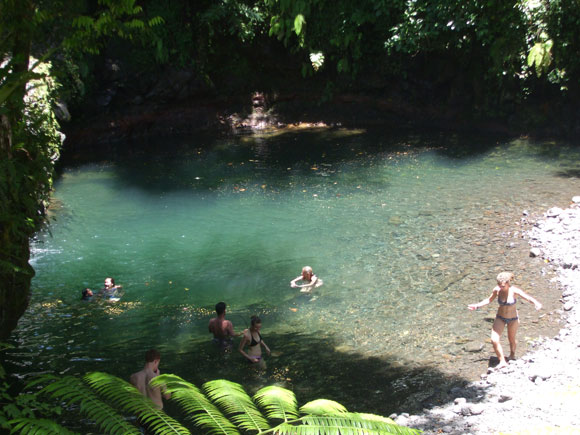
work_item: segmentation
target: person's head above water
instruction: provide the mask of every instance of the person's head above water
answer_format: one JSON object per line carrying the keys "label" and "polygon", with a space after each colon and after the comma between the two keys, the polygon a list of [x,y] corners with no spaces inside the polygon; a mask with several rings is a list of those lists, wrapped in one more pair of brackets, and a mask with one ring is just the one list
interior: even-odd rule
{"label": "person's head above water", "polygon": [[85,300],[90,299],[93,295],[92,289],[86,288],[82,290],[82,299]]}
{"label": "person's head above water", "polygon": [[225,302],[218,302],[215,306],[215,310],[218,316],[224,314],[226,310],[226,306]]}
{"label": "person's head above water", "polygon": [[115,283],[114,278],[110,277],[106,277],[104,282],[105,288],[109,289],[115,286]]}
{"label": "person's head above water", "polygon": [[514,274],[510,272],[500,272],[502,273],[498,274],[496,279],[498,284],[509,284],[514,278]]}
{"label": "person's head above water", "polygon": [[310,280],[310,279],[314,274],[312,268],[309,266],[304,266],[302,269],[302,275],[303,279],[305,279]]}

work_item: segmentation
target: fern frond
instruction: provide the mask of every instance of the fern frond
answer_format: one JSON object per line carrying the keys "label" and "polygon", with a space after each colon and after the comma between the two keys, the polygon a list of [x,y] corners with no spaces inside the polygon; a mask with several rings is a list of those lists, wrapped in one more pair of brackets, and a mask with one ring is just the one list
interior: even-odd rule
{"label": "fern frond", "polygon": [[80,412],[92,420],[101,428],[110,434],[139,434],[138,428],[130,424],[114,409],[100,400],[97,396],[76,377],[69,376],[58,378],[51,376],[39,377],[39,381],[52,381],[40,390],[40,394],[45,394],[64,401],[70,405],[79,402]]}
{"label": "fern frond", "polygon": [[255,394],[254,399],[259,406],[264,410],[268,419],[280,419],[286,421],[298,418],[297,400],[293,392],[278,386],[269,386],[261,389]]}
{"label": "fern frond", "polygon": [[388,434],[411,435],[421,434],[419,430],[409,428],[395,424],[392,420],[370,414],[347,413],[328,416],[305,416],[301,418],[301,425],[294,427],[294,433],[303,434],[309,433],[340,434],[347,434],[351,433],[360,434]]}
{"label": "fern frond", "polygon": [[203,385],[203,389],[209,399],[216,403],[218,407],[230,416],[230,420],[239,427],[247,431],[259,431],[271,428],[268,421],[261,413],[241,385],[227,380],[216,380],[207,382]]}
{"label": "fern frond", "polygon": [[238,430],[204,394],[194,385],[175,375],[166,374],[154,378],[151,383],[152,386],[165,386],[166,392],[171,394],[171,399],[177,402],[186,413],[191,421],[198,427],[202,428],[204,433],[213,434],[239,434]]}
{"label": "fern frond", "polygon": [[341,404],[335,401],[324,399],[318,399],[309,402],[302,406],[299,410],[301,414],[319,415],[338,414],[347,412],[347,409]]}
{"label": "fern frond", "polygon": [[160,435],[167,434],[189,434],[188,430],[166,414],[161,410],[157,409],[154,403],[148,398],[144,396],[132,385],[124,380],[106,373],[98,372],[93,372],[84,376],[84,380],[88,383],[90,387],[107,399],[118,405],[122,410],[136,416],[142,422],[153,432]]}
{"label": "fern frond", "polygon": [[22,435],[32,434],[53,435],[76,435],[76,433],[70,431],[64,427],[50,420],[45,419],[23,418],[18,418],[9,421],[9,423],[12,427],[11,433],[18,433]]}

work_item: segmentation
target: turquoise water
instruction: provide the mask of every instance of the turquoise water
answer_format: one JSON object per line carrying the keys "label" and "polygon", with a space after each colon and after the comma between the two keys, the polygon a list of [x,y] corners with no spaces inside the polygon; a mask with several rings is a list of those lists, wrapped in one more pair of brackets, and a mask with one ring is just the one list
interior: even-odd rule
{"label": "turquoise water", "polygon": [[[419,406],[443,385],[473,378],[484,371],[493,353],[487,339],[496,307],[471,313],[465,306],[488,295],[500,270],[514,270],[518,285],[542,301],[546,308],[539,315],[530,304],[520,306],[520,355],[529,340],[558,330],[558,294],[547,265],[528,256],[525,210],[531,220],[553,205],[565,206],[580,191],[578,149],[562,144],[524,140],[502,141],[483,138],[339,130],[318,130],[271,136],[165,138],[154,145],[124,144],[86,162],[68,160],[56,185],[50,228],[34,241],[32,263],[36,271],[30,308],[13,337],[18,347],[7,355],[9,365],[24,377],[41,372],[76,373],[102,369],[124,378],[141,368],[143,351],[156,346],[162,353],[161,370],[177,374],[197,384],[222,376],[241,383],[251,390],[274,383],[293,389],[301,402],[322,397],[338,400],[352,410],[389,414],[401,407]],[[263,337],[273,351],[265,372],[254,372],[237,352],[221,356],[211,345],[207,326],[216,301],[228,303],[228,317],[238,332],[246,327],[253,313],[263,318]],[[80,302],[81,288],[100,289],[107,275],[123,286],[124,295],[118,303]],[[302,295],[288,284],[308,264],[325,283],[311,295]]]}

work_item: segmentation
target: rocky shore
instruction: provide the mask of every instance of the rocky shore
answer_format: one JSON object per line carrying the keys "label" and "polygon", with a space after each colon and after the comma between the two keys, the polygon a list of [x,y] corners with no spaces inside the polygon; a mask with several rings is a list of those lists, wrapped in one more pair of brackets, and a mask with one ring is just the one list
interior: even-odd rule
{"label": "rocky shore", "polygon": [[562,329],[554,338],[539,339],[531,345],[532,351],[511,362],[509,366],[500,370],[490,369],[479,380],[462,387],[453,388],[448,395],[454,400],[446,405],[425,409],[421,415],[398,414],[390,416],[399,424],[420,429],[426,434],[446,433],[451,434],[540,433],[580,433],[580,196],[575,196],[571,206],[565,210],[555,207],[546,212],[543,220],[538,221],[527,235],[531,246],[530,255],[542,258],[546,267],[555,268],[557,275],[553,284],[561,289],[561,301]]}

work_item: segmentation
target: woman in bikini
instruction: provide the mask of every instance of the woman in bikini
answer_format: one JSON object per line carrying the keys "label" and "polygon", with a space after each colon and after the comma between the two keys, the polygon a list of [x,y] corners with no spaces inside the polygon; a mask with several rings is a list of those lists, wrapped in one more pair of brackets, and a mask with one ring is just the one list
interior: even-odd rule
{"label": "woman in bikini", "polygon": [[505,325],[507,325],[508,333],[508,339],[510,346],[510,354],[508,359],[515,359],[516,343],[516,335],[519,325],[519,319],[517,310],[515,305],[517,301],[516,295],[527,301],[534,304],[536,310],[542,309],[542,304],[519,288],[510,285],[510,281],[515,277],[512,272],[502,272],[497,277],[497,285],[492,291],[491,295],[487,298],[478,303],[468,305],[469,310],[475,310],[489,304],[497,297],[499,306],[493,325],[491,335],[491,339],[494,350],[499,360],[498,369],[507,366],[507,362],[500,342],[500,337],[503,331]]}
{"label": "woman in bikini", "polygon": [[[263,367],[264,363],[262,359],[262,354],[261,347],[263,346],[267,353],[270,354],[270,349],[263,340],[260,334],[261,324],[261,319],[257,316],[251,316],[251,324],[250,328],[243,331],[243,336],[239,346],[240,353],[252,363],[260,363]],[[248,345],[248,351],[244,352],[245,345]]]}

